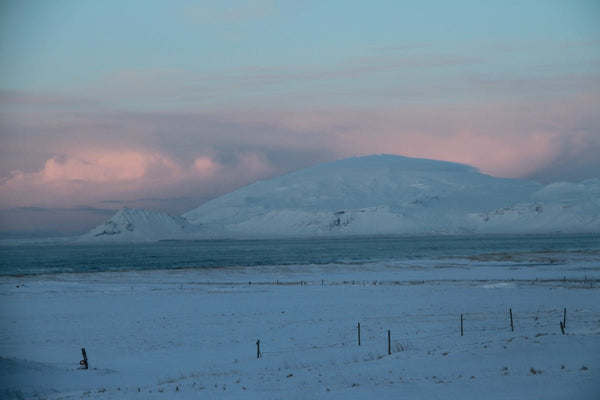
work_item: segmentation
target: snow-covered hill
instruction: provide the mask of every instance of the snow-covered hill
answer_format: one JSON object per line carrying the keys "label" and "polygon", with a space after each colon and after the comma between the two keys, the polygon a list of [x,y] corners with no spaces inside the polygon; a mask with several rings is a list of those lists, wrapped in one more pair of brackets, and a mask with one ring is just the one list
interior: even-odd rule
{"label": "snow-covered hill", "polygon": [[510,233],[514,232],[531,233],[552,233],[556,232],[565,233],[579,233],[600,232],[600,179],[596,178],[578,183],[570,183],[564,182],[550,184],[532,194],[528,202],[520,203],[494,210],[489,212],[472,215],[477,221],[478,231],[484,233]]}
{"label": "snow-covered hill", "polygon": [[151,212],[146,210],[132,209],[125,207],[120,210],[106,222],[80,237],[80,241],[140,242],[164,240],[165,239],[188,239],[199,229],[180,217],[174,217],[164,213]]}
{"label": "snow-covered hill", "polygon": [[372,156],[346,159],[319,165],[265,181],[260,181],[208,202],[178,218],[143,211],[123,210],[102,226],[85,235],[85,240],[109,237],[122,237],[131,240],[147,240],[195,238],[256,238],[396,234],[520,233],[585,232],[600,232],[600,179],[577,183],[556,183],[544,187],[537,183],[523,180],[498,178],[479,173],[475,168],[462,164],[389,155]]}

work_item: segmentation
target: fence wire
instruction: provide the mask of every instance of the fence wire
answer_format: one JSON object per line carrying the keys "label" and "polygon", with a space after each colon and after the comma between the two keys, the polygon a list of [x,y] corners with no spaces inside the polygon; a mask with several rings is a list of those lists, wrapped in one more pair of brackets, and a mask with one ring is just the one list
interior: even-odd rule
{"label": "fence wire", "polygon": [[[561,334],[560,324],[563,320],[563,310],[545,310],[533,312],[513,311],[513,329],[512,331],[508,309],[505,314],[497,313],[493,314],[480,312],[462,314],[463,324],[463,336],[485,339],[486,332],[504,332],[513,337],[533,335]],[[428,325],[434,319],[443,323],[437,329],[428,331],[426,327],[416,330],[398,329],[398,323],[388,324],[394,340],[389,344],[392,348],[405,343],[419,343],[423,341],[441,338],[447,338],[452,335],[461,336],[460,315],[451,316],[447,315],[442,315],[435,319],[431,314],[428,318]],[[308,344],[309,340],[304,341],[307,345],[296,345],[292,347],[280,347],[261,342],[262,348],[259,354],[282,354],[354,346],[358,347],[358,337],[357,326],[354,325],[352,334],[343,335],[345,340],[337,342]],[[600,333],[600,313],[584,311],[567,312],[565,330],[565,335],[596,334]],[[367,317],[361,324],[361,347],[372,349],[373,345],[388,344],[387,329],[383,329],[381,321],[389,322],[390,318]],[[412,318],[418,319],[418,315],[403,316],[403,319]],[[417,332],[423,330],[423,335]]]}

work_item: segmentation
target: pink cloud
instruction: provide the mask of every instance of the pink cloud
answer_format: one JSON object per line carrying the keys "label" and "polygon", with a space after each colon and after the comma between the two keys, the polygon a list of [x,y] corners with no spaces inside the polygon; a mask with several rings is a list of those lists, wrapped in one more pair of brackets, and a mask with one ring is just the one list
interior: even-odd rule
{"label": "pink cloud", "polygon": [[307,112],[249,112],[235,116],[238,120],[256,123],[261,119],[269,120],[285,129],[300,132],[307,141],[313,138],[326,142],[327,136],[339,157],[365,155],[377,153],[390,153],[408,156],[430,158],[465,163],[479,168],[483,172],[500,177],[517,177],[538,176],[559,161],[577,160],[599,151],[600,139],[593,127],[599,126],[600,119],[596,110],[600,107],[600,95],[582,94],[536,102],[463,104],[409,104],[403,107],[374,110],[344,109]]}
{"label": "pink cloud", "polygon": [[91,148],[83,150],[72,150],[69,155],[52,157],[46,161],[42,169],[34,172],[12,171],[11,176],[0,181],[0,190],[3,194],[2,202],[6,206],[43,204],[48,205],[94,203],[104,196],[113,196],[117,194],[132,193],[138,190],[146,189],[211,175],[218,170],[218,164],[208,157],[198,157],[192,165],[187,166],[157,151],[139,149],[115,150],[104,148]]}
{"label": "pink cloud", "polygon": [[142,178],[146,172],[150,161],[143,153],[133,152],[108,153],[93,155],[84,159],[80,158],[73,158],[69,157],[62,160],[56,157],[47,160],[43,169],[38,173],[41,181],[45,183],[76,181],[84,181],[92,183],[99,183],[132,180]]}
{"label": "pink cloud", "polygon": [[263,154],[251,152],[244,152],[244,153],[237,155],[239,166],[242,169],[248,174],[258,177],[262,176],[267,175],[271,172],[273,168]]}
{"label": "pink cloud", "polygon": [[195,159],[193,165],[193,173],[202,176],[212,176],[217,173],[223,167],[217,162],[216,162],[211,158],[206,156],[202,156]]}
{"label": "pink cloud", "polygon": [[199,155],[188,163],[159,151],[139,148],[113,149],[106,147],[70,148],[65,155],[52,157],[46,160],[42,168],[32,172],[15,170],[7,177],[0,179],[0,208],[7,210],[18,208],[36,207],[61,209],[83,205],[98,207],[107,207],[104,201],[111,199],[123,199],[113,203],[115,208],[124,205],[154,208],[166,205],[161,203],[153,203],[153,199],[191,197],[173,209],[166,210],[175,214],[183,212],[201,204],[202,200],[222,194],[260,178],[277,174],[278,170],[262,153],[247,151],[240,152],[227,164],[223,164],[210,155]]}
{"label": "pink cloud", "polygon": [[432,140],[428,138],[412,143],[410,151],[411,155],[459,162],[479,167],[482,172],[501,177],[521,177],[526,176],[538,170],[548,162],[556,157],[560,150],[556,145],[554,133],[534,133],[527,135],[503,138],[499,136],[493,136],[467,131],[448,138]]}
{"label": "pink cloud", "polygon": [[133,150],[124,150],[96,149],[92,148],[84,151],[71,150],[70,155],[53,157],[47,160],[41,170],[33,173],[14,172],[12,177],[4,182],[5,185],[13,185],[25,181],[39,184],[68,183],[77,183],[84,182],[97,184],[102,183],[111,183],[130,182],[148,178],[148,174],[153,168],[168,172],[172,177],[178,177],[185,174],[184,170],[171,159],[155,151]]}

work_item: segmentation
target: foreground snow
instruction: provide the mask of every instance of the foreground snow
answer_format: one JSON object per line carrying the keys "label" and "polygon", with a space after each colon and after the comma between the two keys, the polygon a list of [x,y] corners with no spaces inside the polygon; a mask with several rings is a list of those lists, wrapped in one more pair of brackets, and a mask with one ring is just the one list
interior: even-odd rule
{"label": "foreground snow", "polygon": [[[0,398],[96,399],[199,398],[297,399],[314,398],[443,398],[596,399],[600,397],[600,276],[596,258],[562,259],[560,255],[540,254],[515,259],[508,254],[463,260],[430,260],[363,265],[298,266],[57,275],[0,278]],[[79,370],[80,347],[86,347],[91,370]],[[567,307],[566,335],[561,334],[559,324]],[[387,331],[391,331],[392,354],[388,356]],[[361,323],[361,347],[357,345],[357,322]],[[509,307],[514,313],[514,332],[510,330]],[[464,313],[464,336],[460,336],[460,315]],[[256,339],[260,339],[261,359],[256,358]]]}

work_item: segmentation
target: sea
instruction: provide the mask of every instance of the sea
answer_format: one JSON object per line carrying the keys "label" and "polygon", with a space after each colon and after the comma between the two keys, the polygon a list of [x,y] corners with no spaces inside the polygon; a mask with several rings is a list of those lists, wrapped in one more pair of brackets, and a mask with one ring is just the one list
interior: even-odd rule
{"label": "sea", "polygon": [[600,234],[572,235],[549,235],[495,235],[467,236],[447,235],[425,236],[383,236],[305,239],[173,241],[139,244],[97,244],[53,243],[0,245],[0,276],[6,276],[117,271],[165,270],[174,269],[272,266],[362,264],[411,260],[462,259],[477,257],[496,257],[500,259],[511,259],[520,254],[558,253],[568,257],[583,258],[600,262]]}

